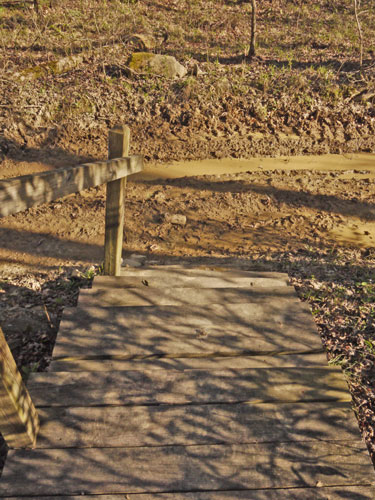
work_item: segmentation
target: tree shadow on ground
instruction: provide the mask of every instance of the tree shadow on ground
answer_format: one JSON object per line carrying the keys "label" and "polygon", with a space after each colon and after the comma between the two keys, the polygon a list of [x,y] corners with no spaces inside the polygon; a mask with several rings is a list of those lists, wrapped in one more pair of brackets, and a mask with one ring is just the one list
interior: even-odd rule
{"label": "tree shadow on ground", "polygon": [[[271,197],[278,203],[284,203],[293,207],[304,207],[320,211],[338,214],[345,216],[355,216],[367,221],[371,221],[375,220],[375,203],[359,200],[354,195],[352,199],[345,199],[335,195],[331,195],[310,193],[301,188],[299,190],[283,189],[269,185],[263,185],[244,180],[230,180],[226,181],[184,177],[183,179],[167,179],[151,181],[143,181],[147,185],[167,185],[183,189],[187,187],[198,190],[207,190],[216,193],[230,193],[234,194],[239,193],[255,193]],[[304,175],[302,170],[299,175]],[[272,171],[270,174],[272,180]]]}
{"label": "tree shadow on ground", "polygon": [[[29,459],[28,452],[19,452],[16,460],[10,461],[7,479],[17,493],[19,470],[25,466],[25,480],[31,479],[22,494],[59,494],[58,487],[67,495],[79,491],[111,493],[115,487],[117,492],[145,491],[160,492],[171,491],[201,491],[209,488],[232,491],[252,489],[251,493],[234,494],[236,498],[254,498],[254,490],[270,488],[257,496],[263,500],[278,494],[277,488],[315,488],[318,481],[321,487],[334,486],[339,489],[352,488],[353,481],[368,485],[359,468],[351,468],[356,461],[364,462],[363,449],[351,440],[345,441],[355,430],[355,420],[345,417],[345,405],[338,403],[340,388],[334,397],[327,388],[327,370],[300,370],[242,370],[235,366],[225,370],[189,371],[189,357],[178,357],[175,350],[168,360],[175,376],[165,376],[160,357],[155,359],[156,370],[136,369],[122,372],[119,386],[119,372],[93,373],[87,386],[84,372],[67,373],[63,384],[59,374],[52,372],[44,380],[37,373],[31,380],[31,388],[47,429]],[[164,308],[162,318],[150,303],[143,311],[105,308],[99,313],[97,308],[86,308],[78,314],[72,310],[66,316],[64,331],[76,331],[81,338],[89,336],[94,346],[94,352],[88,346],[79,357],[111,355],[110,346],[117,339],[116,349],[125,357],[131,353],[146,357],[166,355],[171,342],[181,328],[194,327],[189,318],[175,308]],[[195,318],[229,321],[205,340],[225,349],[228,328],[236,335],[242,328],[243,336],[229,335],[228,349],[241,349],[241,342],[254,342],[255,336],[263,342],[272,342],[276,350],[283,350],[291,329],[278,330],[272,314],[288,315],[297,331],[301,331],[298,314],[286,310],[280,301],[266,318],[263,326],[256,332],[256,316],[237,304],[223,303],[211,311],[201,304],[192,307]],[[252,259],[206,259],[191,258],[181,263],[187,267],[204,264],[215,267],[219,263],[244,269],[252,269]],[[308,401],[308,417],[303,407],[291,407],[288,393],[301,384],[304,401]],[[182,334],[189,355],[201,354],[204,340]],[[97,427],[104,414],[107,425],[93,435],[88,430]],[[356,494],[355,487],[348,498],[368,499],[366,495]],[[59,423],[59,434],[47,424],[54,421]],[[44,466],[48,477],[35,481]],[[335,401],[334,411],[320,403]],[[175,260],[164,254],[160,259],[171,263]],[[325,491],[320,488],[313,493],[317,499]],[[116,329],[120,329],[123,335],[124,327],[126,334],[116,338]],[[299,340],[308,344],[305,326],[305,333]],[[83,469],[78,470],[73,464],[84,463]],[[286,498],[292,498],[296,490],[291,490]],[[60,465],[56,468],[51,466],[57,459]],[[59,391],[55,384],[58,377],[60,382]],[[85,408],[81,405],[85,391]],[[140,345],[140,333],[145,341]],[[147,323],[150,335],[144,330]],[[270,405],[276,402],[277,411]],[[271,268],[277,262],[268,262]]]}
{"label": "tree shadow on ground", "polygon": [[[229,406],[224,406],[229,403],[224,398],[232,398],[238,391],[247,390],[248,378],[237,380],[235,388],[230,384],[230,380],[224,380],[221,375],[220,379],[207,381],[207,387],[203,386],[200,381],[199,390],[196,391],[200,398],[208,397],[212,394],[219,394],[224,400],[216,403],[223,405],[217,408],[214,413],[210,407],[210,418],[205,418],[199,407],[190,407],[188,411],[184,412],[182,417],[177,415],[165,408],[155,409],[154,405],[144,408],[143,422],[159,422],[160,418],[167,419],[164,426],[150,436],[152,442],[145,444],[150,444],[154,447],[163,447],[167,442],[169,447],[172,439],[174,446],[182,446],[177,437],[189,436],[189,447],[197,443],[196,439],[204,434],[206,438],[205,446],[214,446],[207,450],[207,454],[201,454],[202,449],[194,451],[191,447],[192,455],[189,455],[188,469],[192,471],[200,470],[208,481],[217,481],[221,473],[219,468],[210,468],[205,460],[215,459],[219,464],[222,457],[222,452],[228,449],[213,448],[219,444],[223,445],[230,439],[226,435],[227,427],[223,424],[224,420],[230,418],[233,424],[232,410],[233,406],[232,399]],[[312,272],[311,261],[312,254],[307,252],[302,255],[297,267],[288,261],[288,257],[284,255],[284,260],[280,260],[280,255],[274,254],[265,259],[239,258],[213,258],[208,256],[184,258],[181,263],[181,258],[167,255],[158,255],[159,263],[181,264],[188,268],[197,266],[209,266],[214,267],[223,266],[241,269],[254,269],[292,272],[303,277]],[[294,445],[292,452],[285,453],[280,449],[281,454],[285,460],[293,460],[294,466],[294,472],[289,479],[294,487],[311,484],[317,481],[329,481],[330,476],[335,474],[334,465],[327,463],[310,477],[307,464],[303,460],[310,452],[309,445]],[[244,456],[249,463],[254,463],[258,474],[256,481],[259,486],[266,476],[272,483],[274,489],[279,484],[275,472],[279,468],[273,461],[269,463],[256,460],[254,455],[241,446],[249,440],[249,444],[255,442],[243,437],[250,421],[254,423],[254,412],[247,413],[247,407],[244,407],[241,418],[240,427],[237,437],[242,436],[241,445],[235,452]],[[350,271],[344,263],[336,262],[332,259],[332,263],[322,264],[318,262],[313,265],[320,270],[320,274],[328,281],[340,283],[341,273],[363,276],[366,271],[363,266],[352,265]],[[156,316],[152,319],[153,323],[153,331],[159,331],[159,336],[157,342],[154,340],[145,346],[149,350],[148,355],[161,354],[160,349],[164,340],[171,334],[167,330],[167,322],[160,323],[160,317]],[[247,483],[244,475],[239,470],[231,480],[227,479],[218,486],[223,486],[227,489],[245,488]],[[139,382],[136,375],[131,376],[130,385],[139,389],[139,394],[144,393],[150,383],[154,388],[155,382],[155,377],[149,377],[145,374]],[[120,317],[122,312],[110,310],[106,318],[102,319],[101,327],[106,330],[107,339],[111,338],[114,326],[113,321],[114,317]],[[185,464],[184,460],[180,463],[184,448],[175,448],[176,458],[179,465],[176,470],[176,476],[182,480],[181,474],[193,484],[193,475],[184,476]],[[109,458],[104,454],[100,459],[89,452],[77,451],[78,455],[82,455],[82,460],[87,461],[87,465],[96,469],[101,463],[101,458]],[[161,487],[157,478],[159,472],[156,467],[153,477],[145,475],[142,479],[144,485],[155,491],[159,491]],[[114,481],[116,476],[119,472],[113,461],[108,460],[104,470],[110,481]],[[91,425],[87,415],[80,416],[79,411],[75,418],[75,425],[77,430],[84,429],[86,425]],[[236,307],[225,306],[233,317],[236,331],[244,326],[239,314],[236,317]],[[306,420],[302,417],[294,421],[290,427],[296,434],[301,425],[302,436],[306,431],[304,426]],[[70,252],[82,252],[82,247],[74,242],[64,242],[66,252],[71,244]],[[149,460],[154,461],[157,456],[149,455],[138,455],[138,451],[134,451],[134,459],[148,462]],[[273,337],[272,326],[267,329],[264,324],[262,331],[263,341]],[[36,453],[38,460],[51,460],[48,449]],[[241,338],[232,337],[232,344],[227,347],[233,349],[241,349]],[[267,394],[266,380],[260,373],[257,382],[263,390],[264,394]],[[79,479],[74,470],[66,469],[63,477],[68,477],[75,481]],[[184,359],[177,357],[172,363],[176,369],[184,369]],[[217,338],[218,348],[225,346],[226,338],[224,330]],[[284,432],[279,422],[276,418],[270,426],[275,431]],[[130,330],[126,336],[129,348],[135,338],[135,332]],[[84,486],[88,488],[95,487],[95,480],[88,480],[83,477]],[[121,476],[123,481],[133,481],[134,478],[129,471]],[[66,432],[73,430],[70,423],[64,421],[64,417],[59,416],[62,425],[66,425]],[[336,417],[332,418],[328,416],[325,425],[337,425]],[[173,332],[181,318],[173,316],[172,327]],[[92,338],[101,340],[100,331],[92,330]],[[321,442],[322,435],[310,435],[309,439]],[[43,295],[38,291],[33,299],[43,299]],[[75,388],[70,387],[70,397],[75,397]],[[144,324],[142,317],[137,329],[144,329]],[[92,420],[94,426],[96,411],[93,407]],[[59,482],[63,479],[59,473],[54,479]],[[155,255],[148,253],[147,257],[155,261]],[[278,348],[285,348],[282,337]],[[35,337],[24,341],[32,343],[36,341]],[[259,452],[264,451],[263,445],[258,444]],[[132,434],[141,440],[142,435],[138,433]],[[77,320],[88,320],[82,314]],[[186,321],[182,317],[182,326],[186,327]],[[86,351],[82,357],[89,356],[90,352]],[[297,314],[291,319],[298,321]],[[224,313],[217,310],[216,316]],[[264,423],[264,415],[259,420]],[[218,425],[208,425],[209,421]],[[355,449],[351,450],[352,455],[356,453]],[[259,443],[259,433],[257,433],[257,442]],[[140,442],[132,446],[141,446]],[[361,498],[361,496],[354,496],[350,498]],[[349,426],[349,421],[342,423]],[[161,361],[155,360],[157,366]],[[236,399],[241,400],[239,393]],[[66,482],[68,490],[71,486]],[[119,435],[116,431],[116,441]],[[101,355],[106,352],[100,350]],[[76,397],[80,397],[79,390]],[[94,326],[94,317],[91,322]],[[47,356],[40,351],[43,357]],[[108,349],[108,344],[103,347]],[[48,287],[53,286],[49,282]],[[173,309],[169,313],[173,315]],[[61,456],[65,453],[61,450]],[[136,418],[140,420],[139,414]],[[126,433],[124,438],[128,439]],[[321,457],[323,463],[325,458]],[[294,380],[290,379],[289,384]],[[188,428],[188,435],[185,434]],[[50,440],[55,436],[51,435]],[[25,233],[23,237],[28,237]],[[334,269],[334,274],[330,273]],[[162,324],[163,331],[160,330]],[[131,393],[127,393],[129,398]],[[324,384],[323,377],[321,381]]]}
{"label": "tree shadow on ground", "polygon": [[[223,52],[228,53],[228,46],[224,44],[209,43],[210,50],[205,53],[193,51],[189,52],[190,57],[202,63],[208,62],[213,63],[219,63],[222,65],[238,65],[242,64],[246,65],[250,68],[255,68],[266,71],[270,68],[287,69],[288,71],[295,70],[317,69],[322,67],[338,71],[343,74],[363,71],[374,66],[374,60],[371,58],[363,60],[362,66],[354,59],[326,58],[321,55],[317,55],[316,59],[306,61],[276,59],[272,56],[268,57],[259,50],[257,55],[251,59],[247,58],[243,51],[239,53],[234,49],[232,55],[219,55]],[[171,55],[179,59],[183,59],[187,56],[182,49],[172,49],[168,48],[161,51],[167,55]],[[284,51],[291,47],[285,45]]]}

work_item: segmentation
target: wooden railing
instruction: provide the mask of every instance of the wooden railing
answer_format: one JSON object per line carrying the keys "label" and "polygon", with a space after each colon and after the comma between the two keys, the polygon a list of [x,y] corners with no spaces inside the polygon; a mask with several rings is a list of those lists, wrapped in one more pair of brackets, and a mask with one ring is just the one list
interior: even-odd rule
{"label": "wooden railing", "polygon": [[92,163],[8,179],[0,180],[0,218],[16,213],[41,204],[55,200],[64,196],[106,183],[107,187],[104,257],[104,273],[111,275],[118,275],[120,271],[123,236],[124,201],[126,182],[126,177],[143,169],[143,158],[138,155],[128,157],[130,130],[125,126],[119,126],[109,131],[109,160]]}
{"label": "wooden railing", "polygon": [[[44,203],[52,201],[76,192],[107,183],[105,225],[104,274],[120,275],[123,238],[124,208],[126,177],[143,169],[143,159],[140,155],[128,156],[130,132],[127,126],[119,126],[109,131],[108,152],[108,160],[8,179],[0,180],[0,218],[13,214]],[[35,445],[39,424],[37,413],[17,368],[2,331],[0,327],[0,431],[10,447],[22,447]]]}
{"label": "wooden railing", "polygon": [[18,370],[3,333],[0,327],[0,431],[9,446],[16,448],[34,446],[39,428],[39,421],[37,413],[26,388],[22,380],[22,377]]}

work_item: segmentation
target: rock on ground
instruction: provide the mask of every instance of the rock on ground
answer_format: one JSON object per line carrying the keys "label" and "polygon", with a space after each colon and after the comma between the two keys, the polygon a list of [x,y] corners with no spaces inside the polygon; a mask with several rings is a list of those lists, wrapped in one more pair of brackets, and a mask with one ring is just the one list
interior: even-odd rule
{"label": "rock on ground", "polygon": [[146,52],[137,52],[132,54],[128,60],[127,65],[132,72],[141,73],[148,73],[163,76],[167,78],[183,78],[187,73],[187,69],[182,65],[172,56],[158,54],[154,54]]}

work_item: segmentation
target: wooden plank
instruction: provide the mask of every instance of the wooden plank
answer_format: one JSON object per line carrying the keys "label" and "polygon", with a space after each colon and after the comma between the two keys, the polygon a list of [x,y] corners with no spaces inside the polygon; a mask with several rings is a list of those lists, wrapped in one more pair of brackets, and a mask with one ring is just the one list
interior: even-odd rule
{"label": "wooden plank", "polygon": [[39,421],[37,413],[27,390],[23,382],[22,377],[18,370],[1,328],[0,329],[0,430],[9,447],[23,447],[34,446],[39,428]]}
{"label": "wooden plank", "polygon": [[0,180],[0,217],[4,217],[59,198],[124,177],[143,170],[143,156],[136,155],[131,157],[85,164],[49,171],[4,180]]}
{"label": "wooden plank", "polygon": [[[122,267],[121,276],[128,277],[148,277],[159,278],[167,275],[172,278],[181,276],[192,277],[196,276],[217,277],[237,278],[246,277],[252,278],[257,277],[261,277],[278,279],[282,279],[287,277],[286,273],[266,271],[251,270],[233,267],[214,265],[206,265],[188,264],[180,263],[182,259],[179,259],[179,264],[169,264],[145,266],[137,268],[127,267]],[[94,279],[103,279],[99,276]]]}
{"label": "wooden plank", "polygon": [[322,350],[321,340],[310,312],[306,311],[298,302],[281,300],[259,304],[255,303],[242,303],[221,305],[215,304],[203,307],[193,306],[178,307],[168,306],[101,308],[85,306],[67,311],[60,326],[60,333],[53,354],[54,360],[66,357],[119,356],[123,358],[157,356],[182,357],[218,355],[228,355],[291,352],[309,352]]}
{"label": "wooden plank", "polygon": [[214,369],[271,368],[301,367],[306,368],[327,366],[327,361],[326,354],[322,352],[310,354],[285,354],[269,356],[262,355],[254,356],[242,356],[233,357],[229,356],[219,357],[177,358],[166,358],[168,357],[145,359],[106,359],[98,353],[90,359],[68,358],[53,360],[48,371],[60,372],[58,371],[115,371],[138,370],[165,369],[185,370],[196,369],[205,369],[210,370]]}
{"label": "wooden plank", "polygon": [[268,278],[260,276],[250,277],[234,277],[218,276],[182,275],[170,276],[167,272],[166,275],[158,277],[126,276],[117,276],[116,278],[109,276],[100,276],[95,279],[94,286],[95,289],[100,289],[115,288],[119,289],[140,287],[159,288],[177,287],[182,288],[234,288],[265,287],[275,287],[288,285],[288,277],[276,278]]}
{"label": "wooden plank", "polygon": [[268,443],[245,445],[228,445],[178,446],[135,448],[45,449],[29,451],[10,451],[0,484],[0,495],[62,495],[127,493],[160,492],[187,492],[203,490],[233,490],[240,489],[342,486],[367,486],[374,480],[374,471],[367,452],[362,443],[345,442],[337,443],[312,441],[304,442]]}
{"label": "wooden plank", "polygon": [[107,184],[106,197],[105,232],[104,259],[104,273],[113,276],[119,276],[121,269],[121,262],[123,239],[124,213],[126,182],[126,177]]}
{"label": "wooden plank", "polygon": [[262,403],[273,402],[350,401],[351,397],[340,369],[329,367],[325,368],[311,368],[303,370],[299,368],[224,370],[197,370],[183,371],[163,370],[112,372],[62,372],[36,373],[31,375],[28,386],[31,395],[36,406],[87,406],[110,405],[140,405],[202,403],[230,403],[243,402]]}
{"label": "wooden plank", "polygon": [[[220,491],[211,491],[187,493],[181,493],[177,492],[169,493],[165,493],[127,494],[125,498],[123,494],[117,495],[85,495],[85,500],[345,500],[373,500],[375,497],[375,488],[370,486],[342,486],[338,487],[319,487],[313,488],[307,487],[303,488],[261,489]],[[82,500],[82,495],[77,496],[53,496],[43,497],[43,500]],[[36,498],[35,496],[21,497],[5,497],[4,500],[32,500]]]}
{"label": "wooden plank", "polygon": [[349,403],[330,403],[255,405],[247,403],[235,404],[173,406],[167,405],[160,406],[48,408],[40,409],[41,428],[36,448],[134,447],[149,446],[236,443],[241,444],[290,441],[339,441],[359,439],[358,425]]}
{"label": "wooden plank", "polygon": [[270,301],[274,299],[280,300],[284,298],[293,298],[297,301],[295,290],[291,287],[282,286],[273,288],[260,288],[256,287],[235,289],[231,288],[213,289],[167,288],[160,290],[145,287],[141,289],[126,289],[120,290],[112,289],[84,289],[80,291],[79,304],[85,305],[105,307],[112,306],[141,306],[164,305],[189,305],[217,304],[258,302]]}
{"label": "wooden plank", "polygon": [[[104,273],[113,276],[119,276],[121,269],[121,258],[122,254],[125,199],[126,181],[126,177],[107,183],[106,198],[105,233],[104,258]],[[119,126],[109,131],[108,156],[109,159],[125,157],[129,155],[130,129],[126,126]]]}

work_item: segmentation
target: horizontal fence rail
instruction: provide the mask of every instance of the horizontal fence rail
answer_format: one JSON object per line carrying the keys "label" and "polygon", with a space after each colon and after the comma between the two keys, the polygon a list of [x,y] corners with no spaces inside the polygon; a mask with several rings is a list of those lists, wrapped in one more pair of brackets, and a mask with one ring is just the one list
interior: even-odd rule
{"label": "horizontal fence rail", "polygon": [[89,163],[8,179],[0,180],[0,218],[5,217],[86,189],[107,184],[105,228],[104,263],[104,274],[115,275],[120,274],[123,239],[124,213],[124,202],[127,176],[140,172],[144,169],[143,157],[139,155],[128,156],[130,137],[130,130],[128,126],[120,125],[110,130],[108,138],[108,160]]}
{"label": "horizontal fence rail", "polygon": [[4,180],[0,180],[0,217],[4,217],[44,203],[50,202],[73,193],[114,181],[143,170],[143,156],[134,155],[129,157],[113,159],[91,163],[28,175]]}

